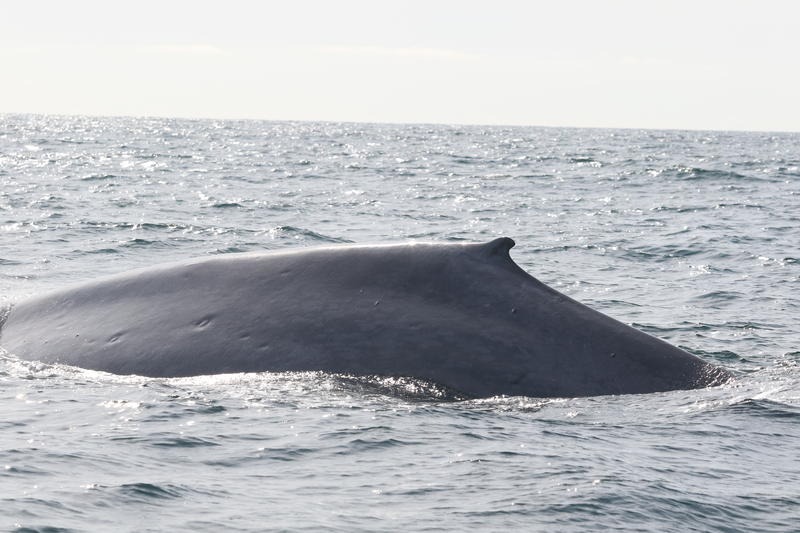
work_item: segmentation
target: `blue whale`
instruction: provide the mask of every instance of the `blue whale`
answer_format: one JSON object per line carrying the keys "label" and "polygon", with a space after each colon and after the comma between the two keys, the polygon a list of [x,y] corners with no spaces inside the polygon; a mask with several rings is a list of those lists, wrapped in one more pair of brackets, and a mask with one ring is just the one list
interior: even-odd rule
{"label": "blue whale", "polygon": [[119,374],[171,377],[243,372],[320,371],[359,376],[405,376],[440,384],[467,397],[515,396],[562,397],[642,393],[713,386],[730,379],[729,373],[665,342],[597,312],[539,282],[515,264],[508,253],[515,241],[502,237],[483,244],[413,244],[366,246],[337,246],[262,253],[233,254],[144,269],[105,278],[18,303],[8,311],[0,331],[0,345],[22,359],[64,364]]}

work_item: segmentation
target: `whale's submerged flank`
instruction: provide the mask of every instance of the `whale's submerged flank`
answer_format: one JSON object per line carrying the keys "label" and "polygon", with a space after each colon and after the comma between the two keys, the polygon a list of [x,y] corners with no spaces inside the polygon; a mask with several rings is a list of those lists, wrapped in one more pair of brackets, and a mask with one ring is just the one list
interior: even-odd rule
{"label": "whale's submerged flank", "polygon": [[514,241],[501,237],[486,244],[415,244],[372,246],[341,246],[252,254],[236,254],[151,268],[105,278],[19,303],[10,310],[0,333],[2,347],[22,358],[117,373],[161,377],[264,371],[323,371],[359,375],[408,376],[436,382],[474,398],[501,395],[563,397],[654,392],[716,385],[730,378],[728,373],[686,352],[591,309],[546,286],[518,267],[508,255]]}

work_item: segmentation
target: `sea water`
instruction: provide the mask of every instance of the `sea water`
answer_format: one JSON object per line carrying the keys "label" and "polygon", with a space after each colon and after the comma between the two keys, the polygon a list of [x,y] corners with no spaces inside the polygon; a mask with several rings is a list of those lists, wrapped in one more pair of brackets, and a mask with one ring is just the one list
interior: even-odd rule
{"label": "sea water", "polygon": [[504,235],[517,240],[511,257],[533,276],[576,299],[732,371],[735,381],[713,389],[610,397],[548,399],[504,397],[457,402],[443,401],[434,388],[411,380],[362,380],[319,374],[242,374],[153,380],[22,361],[0,352],[0,529],[14,531],[504,531],[798,531],[800,517],[800,134],[71,117],[0,115],[0,305],[102,275],[187,258],[341,243],[480,242]]}

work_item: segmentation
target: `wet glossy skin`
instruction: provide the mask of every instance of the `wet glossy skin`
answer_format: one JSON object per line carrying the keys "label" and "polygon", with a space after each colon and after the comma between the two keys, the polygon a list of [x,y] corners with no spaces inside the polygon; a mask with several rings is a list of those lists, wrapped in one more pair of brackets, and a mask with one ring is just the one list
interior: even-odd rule
{"label": "wet glossy skin", "polygon": [[11,309],[0,333],[0,345],[23,359],[60,363],[115,373],[165,377],[241,372],[317,370],[362,375],[410,376],[436,382],[472,397],[515,395],[542,397],[641,393],[702,387],[723,382],[729,374],[679,349],[591,309],[542,284],[519,268],[508,256],[513,240],[503,238],[484,244],[424,244],[330,247],[258,254],[239,254],[163,266],[114,276],[19,303]]}

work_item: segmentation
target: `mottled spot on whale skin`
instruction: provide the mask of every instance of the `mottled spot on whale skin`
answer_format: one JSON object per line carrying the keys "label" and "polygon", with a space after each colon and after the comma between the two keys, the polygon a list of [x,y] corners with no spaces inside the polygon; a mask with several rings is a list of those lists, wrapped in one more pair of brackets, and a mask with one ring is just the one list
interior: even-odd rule
{"label": "mottled spot on whale skin", "polygon": [[207,327],[212,321],[214,317],[212,316],[214,315],[210,315],[202,318],[198,320],[194,323],[195,328],[198,329],[203,329]]}
{"label": "mottled spot on whale skin", "polygon": [[510,380],[512,384],[517,384],[522,382],[527,378],[529,373],[527,372],[519,372],[515,377]]}

